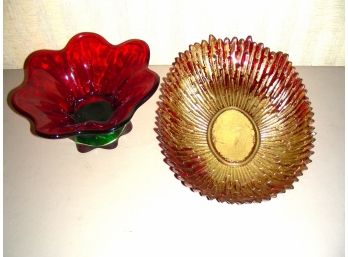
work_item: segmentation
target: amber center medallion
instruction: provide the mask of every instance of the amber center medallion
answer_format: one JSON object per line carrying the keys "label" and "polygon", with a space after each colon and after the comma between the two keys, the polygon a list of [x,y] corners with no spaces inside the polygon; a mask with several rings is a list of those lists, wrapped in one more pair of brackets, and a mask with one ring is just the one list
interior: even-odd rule
{"label": "amber center medallion", "polygon": [[257,151],[259,143],[259,132],[255,123],[249,115],[241,109],[233,107],[229,107],[221,110],[214,116],[209,125],[208,132],[208,143],[210,148],[216,157],[222,162],[229,165],[242,165],[250,161]]}

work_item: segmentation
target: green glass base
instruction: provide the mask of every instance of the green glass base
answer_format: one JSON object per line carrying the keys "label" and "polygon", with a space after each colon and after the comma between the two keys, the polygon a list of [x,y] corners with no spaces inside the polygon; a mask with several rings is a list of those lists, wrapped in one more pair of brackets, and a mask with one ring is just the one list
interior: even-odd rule
{"label": "green glass base", "polygon": [[110,144],[118,139],[121,133],[124,128],[124,126],[112,132],[104,134],[81,135],[79,135],[74,137],[74,141],[78,144],[80,144],[97,147],[102,146],[104,146]]}
{"label": "green glass base", "polygon": [[76,144],[78,151],[83,152],[87,152],[96,148],[100,148],[111,149],[116,148],[119,137],[127,133],[132,129],[132,125],[130,121],[127,124],[111,132],[102,134],[95,134],[77,135],[70,138],[76,143]]}

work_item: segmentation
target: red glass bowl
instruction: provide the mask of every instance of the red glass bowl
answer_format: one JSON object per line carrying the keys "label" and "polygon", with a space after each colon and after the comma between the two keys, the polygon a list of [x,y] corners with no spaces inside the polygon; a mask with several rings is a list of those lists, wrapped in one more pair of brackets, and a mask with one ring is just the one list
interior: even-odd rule
{"label": "red glass bowl", "polygon": [[22,84],[12,92],[11,101],[14,108],[33,122],[33,129],[37,135],[48,138],[70,138],[74,140],[79,151],[85,152],[98,147],[113,148],[117,145],[117,141],[120,136],[130,131],[131,127],[130,120],[137,109],[155,93],[159,83],[159,76],[148,68],[150,53],[149,46],[142,40],[130,40],[117,45],[112,45],[99,35],[94,33],[85,32],[75,35],[62,50],[42,50],[36,51],[29,55],[24,64],[25,75]]}

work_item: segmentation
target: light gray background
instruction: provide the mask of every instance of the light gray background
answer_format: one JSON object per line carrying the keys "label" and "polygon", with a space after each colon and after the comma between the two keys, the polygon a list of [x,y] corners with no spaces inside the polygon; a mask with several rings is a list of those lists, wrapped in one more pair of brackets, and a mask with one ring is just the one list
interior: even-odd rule
{"label": "light gray background", "polygon": [[[30,134],[28,121],[11,110],[6,103],[8,92],[22,81],[23,74],[22,70],[4,70],[4,257],[57,257],[82,256],[86,257],[143,256],[259,256],[335,257],[344,255],[344,67],[299,67],[298,70],[307,88],[314,110],[315,125],[317,134],[312,162],[298,182],[294,184],[295,188],[271,200],[260,204],[230,205],[207,200],[181,185],[164,163],[154,130],[155,112],[159,91],[137,111],[132,120],[134,127],[133,131],[120,139],[118,148],[114,150],[96,150],[82,155],[76,150],[73,142],[67,139],[59,140],[43,139]],[[168,65],[151,67],[163,77],[168,70]]]}

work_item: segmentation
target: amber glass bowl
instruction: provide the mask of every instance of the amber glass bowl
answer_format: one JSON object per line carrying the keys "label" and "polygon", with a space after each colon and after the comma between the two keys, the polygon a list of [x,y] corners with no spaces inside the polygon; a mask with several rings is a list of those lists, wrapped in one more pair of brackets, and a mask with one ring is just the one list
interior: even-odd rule
{"label": "amber glass bowl", "polygon": [[204,41],[190,45],[189,50],[179,54],[160,86],[161,94],[156,117],[156,130],[165,161],[178,179],[185,185],[209,199],[232,203],[259,202],[273,197],[289,188],[293,188],[293,184],[307,167],[314,140],[313,113],[303,84],[287,55],[281,52],[272,52],[262,44],[253,42],[251,36],[244,39],[231,38],[223,40],[210,36],[208,42]]}

